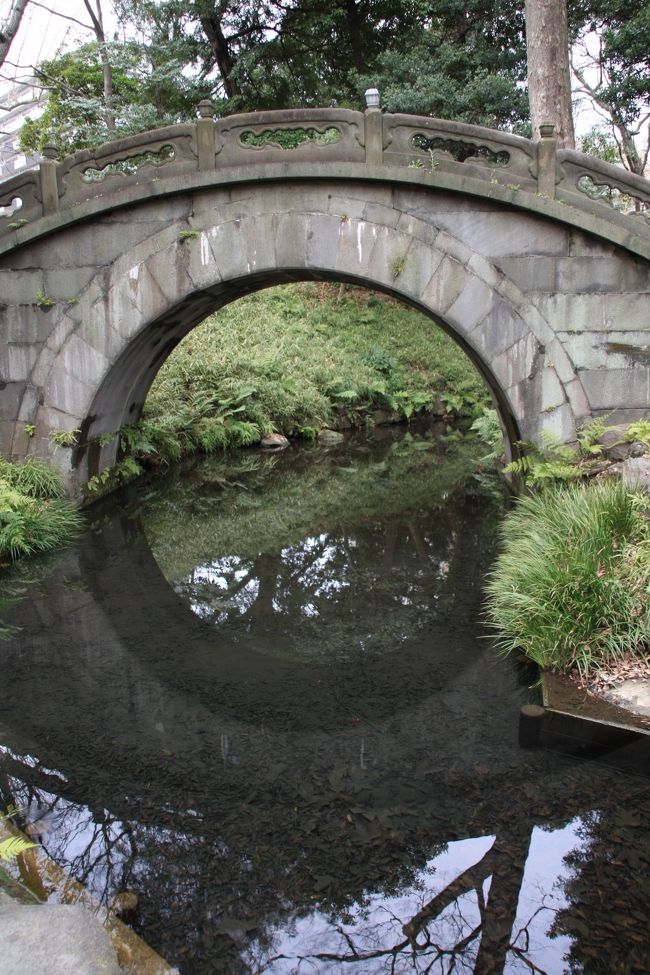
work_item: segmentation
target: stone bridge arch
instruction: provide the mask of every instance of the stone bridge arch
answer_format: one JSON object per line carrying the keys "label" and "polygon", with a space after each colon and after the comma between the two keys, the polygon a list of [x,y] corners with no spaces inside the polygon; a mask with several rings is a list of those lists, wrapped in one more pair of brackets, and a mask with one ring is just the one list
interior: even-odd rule
{"label": "stone bridge arch", "polygon": [[[198,121],[138,135],[61,160],[43,159],[38,170],[17,176],[0,186],[0,328],[6,340],[0,348],[0,450],[17,458],[34,453],[55,459],[73,490],[114,460],[119,425],[136,420],[152,379],[169,352],[204,316],[246,292],[283,281],[329,279],[359,283],[391,294],[423,312],[453,336],[475,362],[495,396],[509,438],[537,439],[544,427],[566,442],[575,439],[577,426],[591,416],[609,414],[616,423],[646,414],[650,405],[650,185],[644,180],[576,152],[558,150],[549,136],[536,143],[504,133],[435,119],[336,109],[292,110],[212,119],[209,104]],[[327,134],[326,141],[308,141],[287,152],[273,139],[276,130]],[[52,433],[81,429],[78,450],[56,449]]]}
{"label": "stone bridge arch", "polygon": [[[334,279],[362,284],[389,293],[422,311],[459,341],[483,374],[494,395],[510,438],[536,439],[543,425],[565,440],[574,439],[577,424],[591,413],[585,391],[567,354],[547,320],[521,288],[476,247],[417,213],[432,213],[425,192],[405,194],[401,202],[387,186],[308,184],[251,186],[235,200],[229,191],[208,191],[179,199],[165,205],[166,225],[150,230],[160,219],[161,204],[113,215],[108,233],[119,238],[120,228],[141,227],[142,237],[109,263],[98,263],[75,302],[35,313],[55,322],[31,369],[31,380],[20,405],[20,416],[34,420],[36,448],[51,454],[51,430],[82,429],[81,444],[65,473],[77,485],[115,460],[116,439],[108,444],[104,436],[137,419],[154,376],[175,345],[210,312],[250,291],[279,282],[310,279]],[[74,249],[97,258],[97,227],[85,226],[63,234],[59,259],[69,245],[65,237],[74,233]],[[501,234],[499,211],[480,211],[481,240]],[[462,201],[439,198],[440,214],[467,222],[468,208]],[[525,217],[518,236],[546,233],[555,247],[553,228],[533,227]],[[47,264],[50,241],[35,244],[32,260]],[[48,287],[65,277],[65,267],[48,273]],[[20,454],[22,430],[17,428],[12,451]],[[35,389],[42,390],[41,403],[31,404]],[[64,451],[54,455],[61,464]]]}

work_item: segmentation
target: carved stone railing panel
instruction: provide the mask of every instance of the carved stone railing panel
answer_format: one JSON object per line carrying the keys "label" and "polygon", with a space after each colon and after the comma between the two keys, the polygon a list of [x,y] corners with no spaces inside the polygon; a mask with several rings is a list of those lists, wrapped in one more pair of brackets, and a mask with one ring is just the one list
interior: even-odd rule
{"label": "carved stone railing panel", "polygon": [[420,170],[423,182],[480,195],[505,197],[508,202],[535,209],[555,200],[554,218],[563,219],[557,204],[570,204],[574,211],[565,218],[575,222],[578,212],[625,229],[625,239],[640,241],[642,254],[650,237],[650,182],[619,168],[574,151],[558,150],[551,125],[543,125],[537,142],[487,128],[426,117],[384,114],[374,105],[364,113],[345,109],[297,109],[236,115],[214,121],[212,102],[203,100],[196,123],[177,125],[142,133],[75,154],[57,163],[52,148],[47,146],[39,169],[17,175],[0,185],[0,233],[4,248],[13,246],[12,234],[28,226],[38,231],[39,220],[74,210],[80,216],[83,202],[92,202],[91,212],[111,207],[111,196],[122,206],[150,193],[146,185],[159,180],[160,193],[170,192],[194,179],[199,186],[244,173],[248,167],[260,175],[259,164],[270,165],[269,178],[291,177],[290,165],[298,165],[298,173],[328,175],[318,164],[353,164],[352,176],[363,179],[365,165],[371,178],[394,178],[417,182]]}
{"label": "carved stone railing panel", "polygon": [[58,167],[58,176],[60,195],[60,204],[63,208],[69,200],[78,200],[108,193],[120,188],[128,181],[138,181],[169,177],[184,171],[195,171],[197,163],[195,140],[196,127],[191,124],[183,124],[150,131],[103,145],[93,150],[83,150],[63,160]]}
{"label": "carved stone railing panel", "polygon": [[240,136],[240,144],[246,147],[259,148],[264,148],[268,147],[279,148],[285,151],[291,151],[306,143],[312,143],[317,146],[333,144],[341,141],[341,134],[338,128],[331,126],[321,131],[311,128],[298,127],[290,129],[284,128],[266,129],[261,132],[247,131]]}
{"label": "carved stone railing panel", "polygon": [[39,174],[37,170],[32,170],[15,176],[0,185],[0,235],[14,232],[42,215]]}
{"label": "carved stone railing panel", "polygon": [[[364,114],[346,109],[296,109],[286,111],[251,113],[227,117],[216,123],[216,167],[247,165],[253,163],[301,160],[312,162],[365,162]],[[288,134],[296,132],[296,145],[290,146],[290,139],[282,139],[281,133]],[[301,132],[314,133],[308,138],[297,139]]]}
{"label": "carved stone railing panel", "polygon": [[149,150],[132,155],[119,162],[114,161],[106,163],[101,169],[89,167],[82,171],[82,180],[89,183],[103,181],[108,175],[132,176],[145,166],[159,166],[164,165],[176,157],[176,151],[173,145],[167,143],[157,152]]}
{"label": "carved stone railing panel", "polygon": [[395,114],[384,116],[384,163],[393,166],[404,166],[415,169],[448,171],[481,179],[496,180],[512,187],[529,189],[534,187],[537,173],[537,155],[535,143],[523,138],[477,126],[437,119]]}
{"label": "carved stone railing panel", "polygon": [[639,225],[638,230],[650,232],[650,182],[621,168],[571,150],[560,150],[558,154],[558,172],[557,195],[559,199],[582,208],[596,207],[600,214],[620,222],[621,218],[636,218]]}

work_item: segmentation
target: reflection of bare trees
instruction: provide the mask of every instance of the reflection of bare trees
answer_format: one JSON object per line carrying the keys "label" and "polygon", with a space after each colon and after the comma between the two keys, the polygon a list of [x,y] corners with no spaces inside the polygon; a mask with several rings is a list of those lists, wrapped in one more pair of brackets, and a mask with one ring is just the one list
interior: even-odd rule
{"label": "reflection of bare trees", "polygon": [[[347,971],[393,975],[399,972],[428,973],[465,973],[475,975],[503,975],[508,954],[512,952],[528,971],[544,975],[543,969],[536,964],[532,947],[526,936],[526,925],[515,927],[519,895],[528,853],[529,833],[499,836],[481,860],[465,870],[405,922],[389,907],[376,908],[367,920],[355,927],[335,924],[327,936],[329,941],[339,941],[338,949],[318,950],[297,954],[279,953],[257,957],[260,972],[286,971],[279,963],[290,962],[292,972],[329,973],[328,965],[344,965]],[[401,940],[395,937],[401,927]]]}
{"label": "reflection of bare trees", "polygon": [[[87,807],[66,800],[56,793],[28,784],[16,777],[4,774],[0,781],[0,806],[6,808],[13,804],[20,810],[15,822],[42,846],[46,853],[57,863],[65,863],[67,870],[78,881],[86,886],[103,902],[108,902],[111,893],[128,886],[136,854],[135,838],[130,824],[121,822],[105,808],[93,814]],[[42,882],[29,858],[22,858],[20,864],[22,879],[26,886],[45,899]],[[29,771],[30,776],[38,777],[41,770],[37,764]]]}
{"label": "reflection of bare trees", "polygon": [[[599,811],[583,817],[580,829],[583,844],[569,853],[564,860],[572,869],[572,876],[563,886],[570,906],[557,913],[551,933],[570,935],[572,942],[567,961],[567,973],[578,975],[586,971],[593,975],[646,975],[650,970],[650,942],[647,934],[650,909],[650,836],[648,812],[648,790],[634,801],[623,807],[610,796],[603,796]],[[616,956],[612,956],[612,942],[617,944]]]}

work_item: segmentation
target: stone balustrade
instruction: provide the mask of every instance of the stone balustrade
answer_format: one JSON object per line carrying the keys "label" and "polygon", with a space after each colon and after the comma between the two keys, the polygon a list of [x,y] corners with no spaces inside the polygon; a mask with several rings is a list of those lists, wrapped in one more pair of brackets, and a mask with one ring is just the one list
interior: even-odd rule
{"label": "stone balustrade", "polygon": [[[538,142],[488,128],[426,117],[384,113],[374,107],[362,112],[336,108],[287,110],[241,114],[215,120],[211,101],[201,102],[196,123],[174,125],[125,138],[57,160],[48,148],[38,169],[22,173],[0,184],[0,249],[8,249],[49,229],[48,218],[65,216],[72,221],[88,216],[87,202],[105,198],[107,207],[125,205],[124,191],[137,186],[139,195],[177,192],[196,180],[220,182],[244,178],[247,171],[267,167],[265,178],[324,176],[328,166],[332,175],[393,179],[497,198],[517,206],[542,210],[547,200],[621,228],[616,241],[636,241],[638,253],[650,254],[650,181],[576,151],[557,150],[551,126],[542,126],[542,136]],[[563,219],[556,207],[552,217]]]}

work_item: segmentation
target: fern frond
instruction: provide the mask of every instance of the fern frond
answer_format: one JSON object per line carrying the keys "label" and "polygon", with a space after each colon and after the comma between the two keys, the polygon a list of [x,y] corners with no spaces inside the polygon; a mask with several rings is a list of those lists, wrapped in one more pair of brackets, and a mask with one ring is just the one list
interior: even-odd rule
{"label": "fern frond", "polygon": [[38,846],[35,843],[22,837],[11,837],[0,842],[0,860],[9,861],[14,859],[19,855],[26,850]]}

